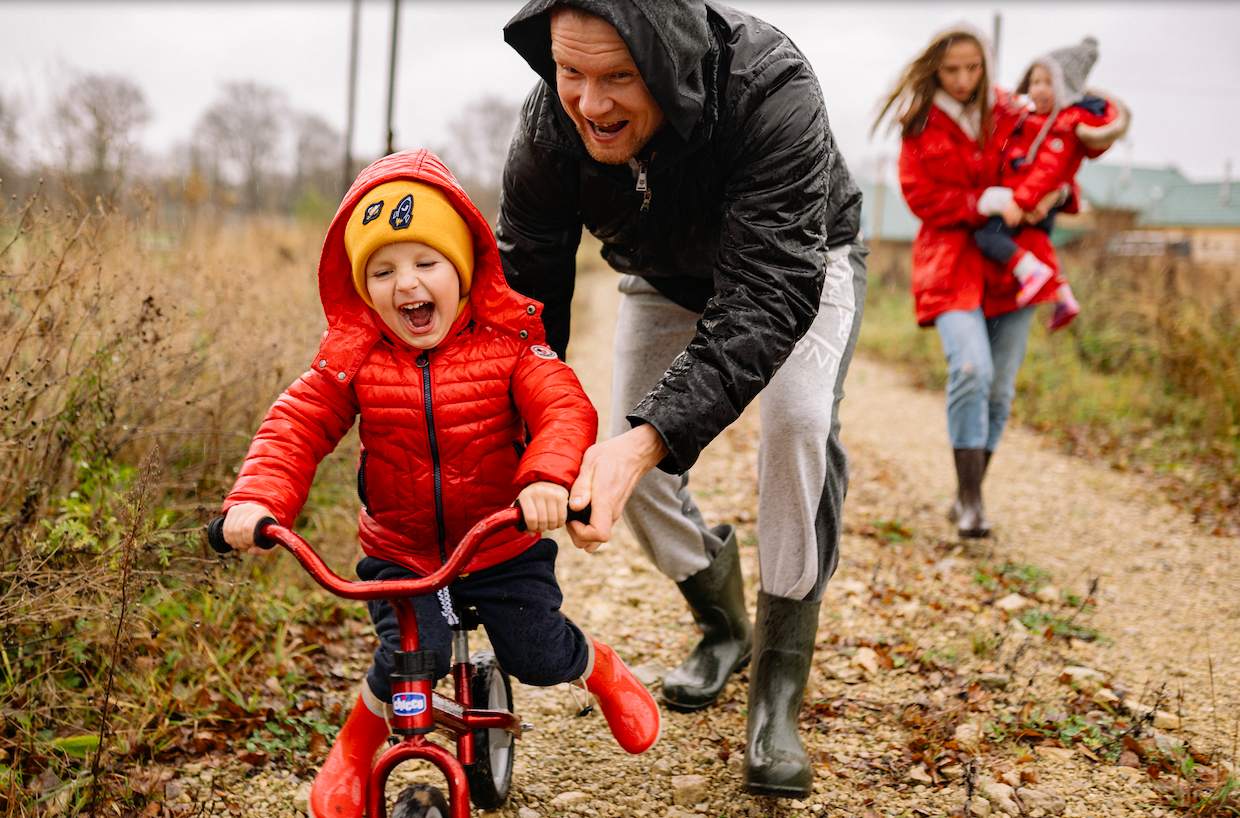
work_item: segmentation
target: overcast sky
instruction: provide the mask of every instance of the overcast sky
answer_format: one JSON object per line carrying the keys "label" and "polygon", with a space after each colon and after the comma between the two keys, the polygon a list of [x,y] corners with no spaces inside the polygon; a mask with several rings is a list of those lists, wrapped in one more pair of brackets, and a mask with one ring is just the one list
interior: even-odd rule
{"label": "overcast sky", "polygon": [[[999,83],[1010,89],[1031,57],[1093,34],[1102,44],[1090,83],[1123,99],[1135,113],[1131,133],[1103,161],[1159,166],[1176,165],[1198,181],[1221,178],[1225,159],[1240,160],[1240,5],[1224,3],[796,2],[737,0],[733,3],[784,30],[809,57],[821,81],[833,127],[847,159],[859,175],[870,176],[880,153],[894,158],[899,143],[890,135],[869,136],[876,101],[937,28],[965,19],[990,32],[996,11],[1002,16]],[[0,0],[0,93],[20,103],[26,152],[38,143],[38,123],[47,113],[53,93],[79,72],[121,74],[138,83],[153,115],[138,137],[146,150],[159,155],[185,140],[224,82],[251,80],[281,89],[295,108],[314,112],[345,130],[350,0],[259,2],[12,2]],[[522,2],[404,0],[401,8],[395,126],[397,148],[433,147],[447,140],[445,125],[468,102],[490,93],[518,102],[535,82],[535,74],[502,40],[502,26],[520,7]],[[383,152],[392,0],[367,0],[362,7],[355,155],[371,158]]]}

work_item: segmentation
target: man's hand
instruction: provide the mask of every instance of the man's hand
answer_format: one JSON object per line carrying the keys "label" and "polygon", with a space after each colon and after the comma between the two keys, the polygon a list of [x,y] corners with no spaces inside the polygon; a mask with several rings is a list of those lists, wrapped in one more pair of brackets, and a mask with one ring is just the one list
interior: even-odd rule
{"label": "man's hand", "polygon": [[545,532],[563,527],[567,521],[568,500],[569,494],[568,490],[561,486],[550,482],[536,482],[527,486],[520,492],[516,501],[524,516],[527,530]]}
{"label": "man's hand", "polygon": [[1002,217],[1004,222],[1009,228],[1018,226],[1025,220],[1025,213],[1015,201],[1009,201],[1002,212]]}
{"label": "man's hand", "polygon": [[650,424],[643,424],[614,438],[591,446],[585,453],[580,473],[570,492],[569,506],[574,510],[580,510],[592,503],[590,525],[574,522],[568,524],[569,533],[576,546],[591,554],[603,543],[609,541],[612,527],[639,480],[667,456],[668,450],[658,432]]}
{"label": "man's hand", "polygon": [[274,549],[264,549],[257,546],[253,538],[255,526],[264,517],[276,517],[266,508],[256,503],[243,503],[229,509],[225,518],[223,532],[226,542],[235,549],[255,556],[269,554]]}

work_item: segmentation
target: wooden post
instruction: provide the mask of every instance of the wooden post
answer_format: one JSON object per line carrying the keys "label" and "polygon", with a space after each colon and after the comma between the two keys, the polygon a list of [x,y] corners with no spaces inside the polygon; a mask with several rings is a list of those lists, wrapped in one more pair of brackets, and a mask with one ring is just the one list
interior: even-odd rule
{"label": "wooden post", "polygon": [[392,34],[391,38],[387,116],[387,155],[395,153],[393,125],[392,126],[394,103],[394,87],[396,75],[397,51],[399,23],[399,16],[400,0],[393,0]]}
{"label": "wooden post", "polygon": [[993,29],[992,44],[994,63],[992,67],[993,75],[989,78],[992,86],[998,83],[1000,47],[1001,27],[1001,13],[996,11],[993,16]]}
{"label": "wooden post", "polygon": [[357,68],[361,0],[353,0],[352,5],[347,111],[344,160],[341,193],[342,199],[353,181],[353,159],[351,151],[354,136]]}

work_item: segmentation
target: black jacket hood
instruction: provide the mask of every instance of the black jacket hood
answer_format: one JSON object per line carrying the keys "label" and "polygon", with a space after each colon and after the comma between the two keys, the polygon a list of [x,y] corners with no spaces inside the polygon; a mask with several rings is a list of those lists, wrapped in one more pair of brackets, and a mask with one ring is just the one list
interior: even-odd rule
{"label": "black jacket hood", "polygon": [[572,5],[601,17],[614,26],[628,47],[646,84],[668,122],[682,139],[687,140],[702,113],[707,98],[702,61],[710,46],[705,0],[531,0],[504,27],[504,40],[517,51],[552,89],[556,88],[555,65],[551,55],[550,10],[557,4]]}

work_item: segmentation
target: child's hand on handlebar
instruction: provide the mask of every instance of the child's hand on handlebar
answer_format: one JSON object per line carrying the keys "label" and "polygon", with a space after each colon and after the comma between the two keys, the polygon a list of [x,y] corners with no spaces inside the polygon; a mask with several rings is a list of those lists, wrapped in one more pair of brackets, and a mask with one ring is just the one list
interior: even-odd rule
{"label": "child's hand on handlebar", "polygon": [[537,482],[527,486],[519,493],[516,503],[521,509],[528,530],[544,532],[560,528],[566,525],[567,521],[569,492],[565,487],[549,482]]}
{"label": "child's hand on handlebar", "polygon": [[226,542],[235,549],[253,555],[269,554],[272,550],[259,548],[254,541],[254,531],[257,524],[264,517],[276,517],[267,508],[255,503],[243,503],[229,509],[224,522],[223,532]]}

